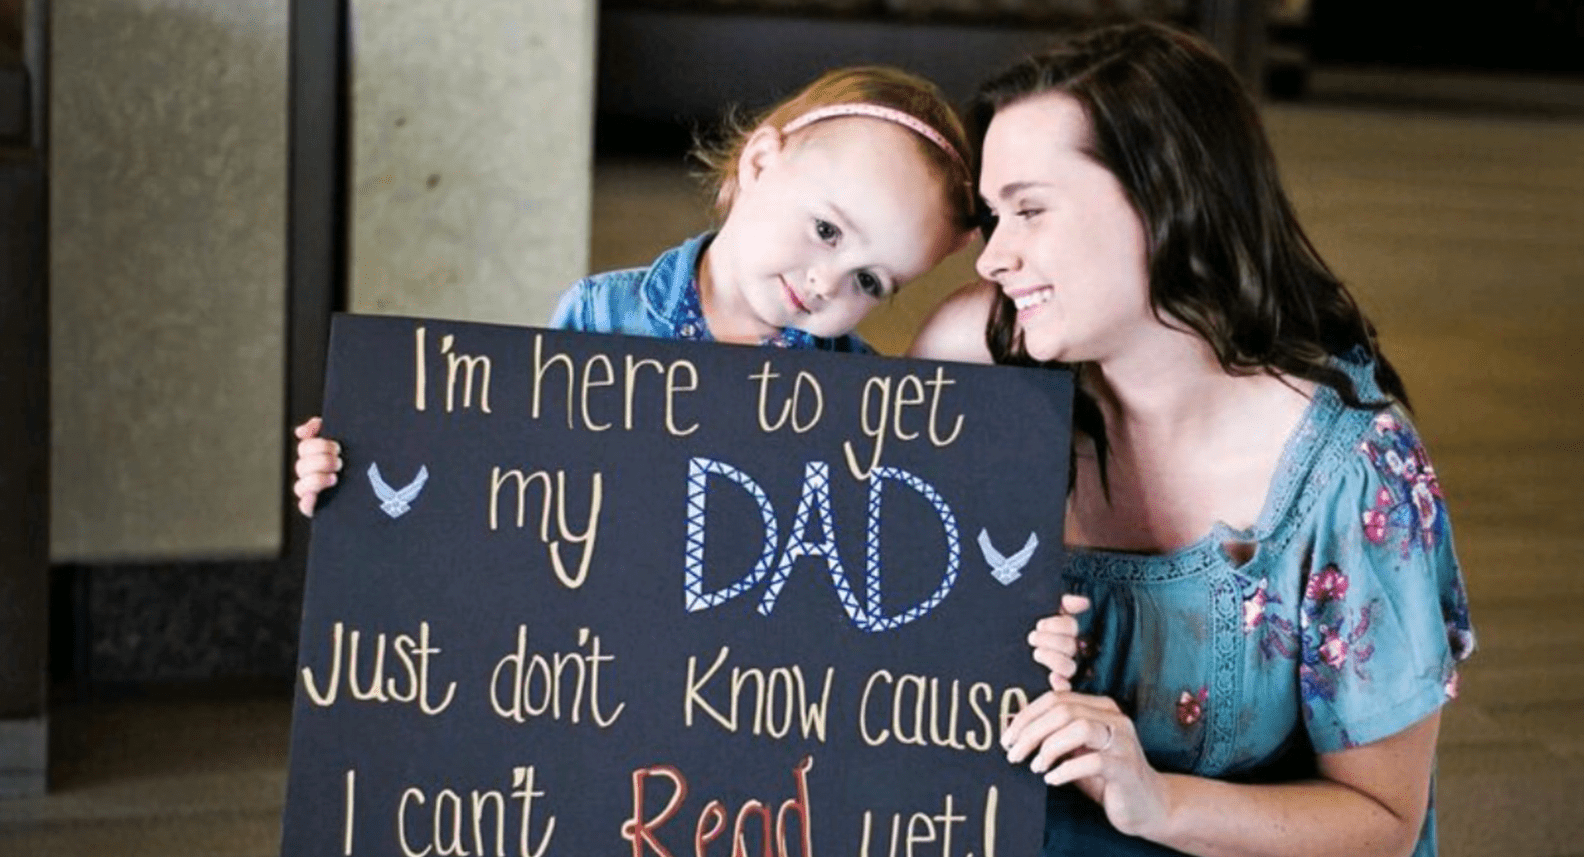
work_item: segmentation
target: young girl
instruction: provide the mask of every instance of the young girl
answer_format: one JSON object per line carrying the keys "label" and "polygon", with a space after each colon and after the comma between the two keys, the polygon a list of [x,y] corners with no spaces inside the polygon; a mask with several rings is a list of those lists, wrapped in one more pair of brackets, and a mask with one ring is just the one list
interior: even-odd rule
{"label": "young girl", "polygon": [[[911,74],[885,67],[858,67],[831,71],[729,137],[725,147],[698,153],[712,171],[720,227],[666,251],[647,267],[596,274],[574,284],[562,298],[550,324],[560,329],[841,351],[868,351],[852,331],[871,309],[965,243],[974,206],[964,130],[953,109],[934,85]],[[322,422],[316,417],[299,426],[296,492],[301,512],[311,516],[319,492],[335,484],[341,461],[337,443],[318,436]]]}
{"label": "young girl", "polygon": [[1435,855],[1433,773],[1440,707],[1456,693],[1456,664],[1474,649],[1465,594],[1437,475],[1408,417],[1403,383],[1377,347],[1375,330],[1309,244],[1285,197],[1255,108],[1231,71],[1201,41],[1159,25],[1137,23],[1076,35],[985,85],[974,110],[983,147],[979,186],[993,223],[976,268],[985,280],[948,300],[922,331],[914,353],[1015,363],[1061,361],[1077,370],[1074,476],[1064,525],[1069,552],[1063,613],[1041,621],[1029,638],[1035,660],[1049,668],[1051,689],[1016,716],[1002,737],[1011,761],[1027,764],[1051,786],[1045,854]]}

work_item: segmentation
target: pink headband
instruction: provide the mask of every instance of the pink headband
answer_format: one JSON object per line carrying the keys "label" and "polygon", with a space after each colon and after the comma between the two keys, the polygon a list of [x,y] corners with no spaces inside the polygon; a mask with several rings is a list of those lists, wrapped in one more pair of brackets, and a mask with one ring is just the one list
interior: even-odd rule
{"label": "pink headband", "polygon": [[898,109],[871,103],[847,103],[821,107],[802,114],[785,125],[781,130],[783,134],[789,135],[802,128],[824,119],[846,116],[863,116],[880,119],[900,125],[913,131],[933,143],[966,171],[967,167],[962,156],[939,131],[912,115]]}

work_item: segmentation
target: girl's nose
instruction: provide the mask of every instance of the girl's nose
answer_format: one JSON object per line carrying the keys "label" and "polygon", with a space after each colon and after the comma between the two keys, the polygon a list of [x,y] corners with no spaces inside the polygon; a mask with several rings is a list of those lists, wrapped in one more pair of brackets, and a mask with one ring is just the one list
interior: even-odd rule
{"label": "girl's nose", "polygon": [[827,300],[832,297],[837,282],[837,278],[824,271],[811,268],[808,273],[808,290],[811,295],[822,300]]}

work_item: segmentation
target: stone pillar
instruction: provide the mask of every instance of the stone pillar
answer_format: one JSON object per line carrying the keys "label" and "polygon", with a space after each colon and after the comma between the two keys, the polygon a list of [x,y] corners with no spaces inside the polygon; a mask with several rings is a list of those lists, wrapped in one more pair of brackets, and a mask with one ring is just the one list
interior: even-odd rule
{"label": "stone pillar", "polygon": [[51,393],[53,407],[52,554],[57,561],[90,562],[275,556],[281,541],[285,254],[287,0],[72,0],[52,4],[50,165]]}
{"label": "stone pillar", "polygon": [[518,324],[544,324],[561,289],[586,272],[590,225],[596,1],[526,2],[519,0],[352,0],[353,152],[350,309],[360,312],[418,315]]}

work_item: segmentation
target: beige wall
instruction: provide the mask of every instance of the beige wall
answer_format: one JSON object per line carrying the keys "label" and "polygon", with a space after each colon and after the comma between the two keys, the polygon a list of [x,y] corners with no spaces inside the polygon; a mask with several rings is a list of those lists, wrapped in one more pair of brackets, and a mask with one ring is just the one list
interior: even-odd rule
{"label": "beige wall", "polygon": [[356,311],[526,324],[544,324],[561,289],[586,272],[590,220],[595,1],[524,2],[520,0],[354,0],[354,161],[351,306]]}
{"label": "beige wall", "polygon": [[279,548],[280,530],[286,127],[286,0],[71,0],[52,4],[51,180],[52,554],[57,561],[266,554]]}
{"label": "beige wall", "polygon": [[[287,22],[288,0],[74,0],[54,3],[51,179],[52,553],[56,562],[267,556],[280,549],[283,484]],[[355,89],[352,300],[354,310],[542,323],[561,288],[587,267],[595,0],[549,3],[500,0],[353,0]]]}

